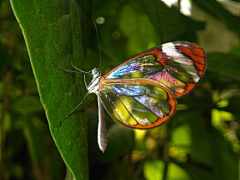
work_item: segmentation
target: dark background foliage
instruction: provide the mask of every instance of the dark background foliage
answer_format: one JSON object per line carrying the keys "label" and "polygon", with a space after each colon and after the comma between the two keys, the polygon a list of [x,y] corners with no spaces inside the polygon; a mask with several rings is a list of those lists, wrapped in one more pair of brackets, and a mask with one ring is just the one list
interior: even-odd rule
{"label": "dark background foliage", "polygon": [[[63,1],[11,0],[13,1],[2,0],[0,8],[0,70],[1,74],[0,85],[0,173],[1,179],[8,180],[45,179],[72,179],[73,175],[77,179],[110,179],[126,179],[171,180],[175,179],[194,180],[232,180],[239,179],[239,166],[240,70],[239,66],[240,58],[240,17],[236,15],[233,9],[214,0],[192,0],[192,16],[183,15],[180,11],[183,7],[179,1],[175,6],[170,7],[158,0],[144,0],[140,1],[128,0]],[[51,61],[68,69],[72,69],[70,63],[74,60],[74,64],[80,68],[88,71],[99,65],[99,55],[96,39],[87,13],[91,14],[92,19],[97,23],[101,47],[102,58],[101,69],[102,74],[113,67],[134,55],[160,44],[171,41],[184,40],[197,43],[204,47],[207,53],[207,68],[204,78],[193,92],[188,96],[178,100],[178,107],[177,111],[170,121],[160,127],[145,131],[131,129],[114,122],[110,117],[106,116],[109,139],[109,143],[106,153],[102,154],[98,148],[96,140],[97,118],[97,111],[96,98],[86,107],[80,107],[80,114],[75,114],[66,120],[60,129],[59,122],[78,103],[86,92],[81,76],[67,74],[53,67]]]}

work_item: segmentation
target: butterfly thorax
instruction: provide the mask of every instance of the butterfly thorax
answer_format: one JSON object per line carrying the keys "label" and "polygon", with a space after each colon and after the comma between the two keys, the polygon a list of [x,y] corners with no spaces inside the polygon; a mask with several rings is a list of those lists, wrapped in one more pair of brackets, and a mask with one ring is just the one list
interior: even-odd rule
{"label": "butterfly thorax", "polygon": [[87,89],[89,93],[93,93],[98,94],[99,86],[101,79],[101,74],[98,68],[94,68],[91,72],[92,76],[92,79],[90,83],[88,84]]}

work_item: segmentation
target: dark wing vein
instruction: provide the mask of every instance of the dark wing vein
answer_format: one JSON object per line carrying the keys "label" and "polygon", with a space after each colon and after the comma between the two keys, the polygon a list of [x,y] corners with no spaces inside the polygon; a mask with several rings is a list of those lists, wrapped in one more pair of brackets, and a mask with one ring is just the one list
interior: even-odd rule
{"label": "dark wing vein", "polygon": [[[119,118],[121,121],[121,118],[117,112],[115,110],[111,104],[110,107],[115,113]],[[106,111],[107,111],[110,116],[111,113],[107,110],[109,109],[105,106],[104,101],[103,103],[100,97],[100,99],[103,105],[104,106]],[[102,92],[104,99],[105,97],[107,102],[108,100],[104,95]]]}
{"label": "dark wing vein", "polygon": [[[136,99],[135,100],[142,105],[148,110],[159,118],[157,114],[150,109],[150,108],[146,106],[142,103]],[[155,98],[156,97],[145,95],[152,98],[157,99],[160,101],[161,101],[161,99]],[[135,97],[136,97],[136,96],[135,95]]]}
{"label": "dark wing vein", "polygon": [[125,108],[134,120],[138,123],[138,122],[131,112],[130,112],[121,99],[118,94],[117,94],[113,91],[109,89],[109,91],[110,91],[117,96]]}

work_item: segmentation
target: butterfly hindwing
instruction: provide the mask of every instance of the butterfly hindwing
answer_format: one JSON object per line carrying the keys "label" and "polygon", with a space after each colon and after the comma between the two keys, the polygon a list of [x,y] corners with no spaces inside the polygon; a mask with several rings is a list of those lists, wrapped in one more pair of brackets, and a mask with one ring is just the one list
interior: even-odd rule
{"label": "butterfly hindwing", "polygon": [[175,112],[177,104],[175,97],[181,97],[193,90],[203,76],[206,66],[206,58],[204,50],[196,44],[182,41],[177,42],[172,42],[161,45],[135,56],[109,71],[101,78],[99,94],[103,105],[112,118],[129,127],[143,129],[156,127],[167,121]]}
{"label": "butterfly hindwing", "polygon": [[100,91],[101,100],[107,111],[112,117],[112,118],[129,127],[142,129],[151,128],[158,126],[162,124],[168,120],[174,113],[176,108],[176,101],[174,97],[170,91],[166,87],[162,86],[150,81],[145,84],[134,83],[122,84],[117,83],[109,84],[105,84]]}

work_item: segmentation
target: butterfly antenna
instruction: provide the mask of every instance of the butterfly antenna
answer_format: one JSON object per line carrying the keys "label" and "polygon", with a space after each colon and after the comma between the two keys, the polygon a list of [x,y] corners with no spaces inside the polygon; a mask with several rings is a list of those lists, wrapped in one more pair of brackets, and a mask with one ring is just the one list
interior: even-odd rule
{"label": "butterfly antenna", "polygon": [[77,68],[71,63],[72,67],[77,71],[65,69],[57,65],[53,62],[51,62],[53,66],[54,66],[58,69],[62,70],[63,72],[70,73],[86,74],[91,75],[91,73],[89,72],[84,71]]}
{"label": "butterfly antenna", "polygon": [[98,43],[98,48],[99,62],[99,69],[101,66],[101,49],[99,37],[96,23],[91,20],[91,17],[89,13],[87,13],[88,17],[90,20],[92,24],[92,27],[94,31],[95,37]]}
{"label": "butterfly antenna", "polygon": [[70,116],[75,113],[75,112],[80,106],[82,104],[89,93],[88,91],[87,95],[86,93],[82,100],[75,108],[71,110],[72,111],[68,113],[60,122],[60,128],[61,126],[63,121],[65,120]]}
{"label": "butterfly antenna", "polygon": [[98,44],[98,48],[99,60],[99,69],[101,66],[101,49],[99,37],[96,23],[94,22],[93,22],[95,29],[95,36],[97,40]]}

